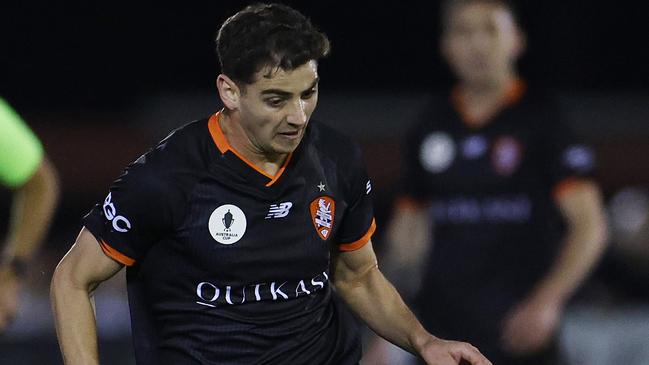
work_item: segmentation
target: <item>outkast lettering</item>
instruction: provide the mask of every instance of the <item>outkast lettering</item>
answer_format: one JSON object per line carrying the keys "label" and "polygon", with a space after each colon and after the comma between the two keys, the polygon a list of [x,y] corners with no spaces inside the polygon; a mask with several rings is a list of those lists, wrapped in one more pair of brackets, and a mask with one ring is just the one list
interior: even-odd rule
{"label": "outkast lettering", "polygon": [[206,281],[198,283],[196,287],[197,304],[205,306],[214,307],[221,305],[237,305],[251,302],[287,300],[309,295],[324,288],[327,284],[329,276],[325,271],[312,278],[296,281],[276,281],[239,286],[223,285]]}

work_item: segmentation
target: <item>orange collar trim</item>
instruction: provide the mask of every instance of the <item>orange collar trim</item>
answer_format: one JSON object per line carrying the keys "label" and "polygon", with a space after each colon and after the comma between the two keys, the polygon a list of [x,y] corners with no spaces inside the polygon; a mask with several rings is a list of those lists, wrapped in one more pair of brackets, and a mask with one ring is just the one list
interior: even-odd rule
{"label": "orange collar trim", "polygon": [[516,78],[508,88],[501,101],[494,110],[488,113],[484,116],[479,117],[471,116],[467,111],[466,105],[459,86],[455,86],[452,90],[450,95],[451,103],[460,116],[461,120],[470,127],[474,128],[478,128],[497,114],[504,109],[513,105],[519,101],[525,93],[527,87],[526,82],[519,78]]}
{"label": "orange collar trim", "polygon": [[228,151],[230,151],[245,163],[259,173],[271,180],[264,186],[268,187],[271,186],[282,176],[292,157],[292,152],[288,155],[282,166],[278,171],[274,177],[257,166],[237,151],[231,146],[222,130],[219,122],[220,118],[221,112],[217,112],[210,117],[208,121],[208,128],[211,136],[215,144],[221,153],[224,154]]}
{"label": "orange collar trim", "polygon": [[212,137],[212,138],[220,152],[223,154],[232,149],[225,136],[222,131],[219,121],[220,117],[220,112],[217,112],[210,117],[208,123],[208,128]]}

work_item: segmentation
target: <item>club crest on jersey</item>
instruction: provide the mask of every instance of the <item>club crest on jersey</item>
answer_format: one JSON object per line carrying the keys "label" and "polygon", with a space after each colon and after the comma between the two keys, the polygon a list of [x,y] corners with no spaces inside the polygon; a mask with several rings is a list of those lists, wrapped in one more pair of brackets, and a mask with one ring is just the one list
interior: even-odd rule
{"label": "club crest on jersey", "polygon": [[450,135],[442,132],[434,132],[425,137],[421,143],[419,154],[421,165],[427,170],[432,173],[440,173],[449,168],[455,157],[456,153],[456,149],[455,144]]}
{"label": "club crest on jersey", "polygon": [[509,136],[504,136],[497,139],[494,144],[493,147],[491,159],[495,172],[504,176],[509,176],[513,174],[519,166],[522,159],[522,144],[516,139]]}
{"label": "club crest on jersey", "polygon": [[312,201],[310,204],[310,212],[316,231],[322,240],[327,240],[333,230],[335,211],[335,202],[332,197],[324,196],[320,196]]}
{"label": "club crest on jersey", "polygon": [[246,216],[240,208],[231,204],[226,204],[220,206],[213,211],[209,218],[208,227],[210,233],[214,240],[221,244],[228,245],[236,243],[242,238],[245,233],[247,225]]}

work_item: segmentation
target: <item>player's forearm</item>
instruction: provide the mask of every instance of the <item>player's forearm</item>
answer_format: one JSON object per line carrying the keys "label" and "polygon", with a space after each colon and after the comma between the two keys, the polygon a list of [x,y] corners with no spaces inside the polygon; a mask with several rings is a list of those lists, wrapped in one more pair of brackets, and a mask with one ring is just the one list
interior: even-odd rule
{"label": "player's forearm", "polygon": [[397,291],[385,278],[378,268],[374,267],[367,273],[356,280],[340,281],[334,281],[337,291],[360,318],[375,332],[382,337],[400,347],[414,354],[419,354],[419,348],[431,336],[423,327],[401,298]]}
{"label": "player's forearm", "polygon": [[24,261],[29,260],[44,237],[47,231],[57,203],[59,194],[58,180],[56,172],[49,161],[45,158],[32,178],[14,194],[11,211],[10,223],[4,255],[10,259],[17,258]]}
{"label": "player's forearm", "polygon": [[51,298],[58,339],[65,365],[74,365],[99,364],[96,327],[94,311],[90,296],[89,288],[81,288],[73,284],[66,276],[65,270],[56,269],[52,282],[51,289]]}
{"label": "player's forearm", "polygon": [[564,239],[564,243],[550,271],[537,287],[533,295],[551,301],[561,303],[565,302],[576,289],[585,279],[600,258],[605,248],[607,236],[605,219],[601,216],[590,219],[587,224],[581,224],[570,228]]}
{"label": "player's forearm", "polygon": [[430,220],[425,209],[412,206],[404,206],[405,203],[398,203],[386,229],[388,250],[381,262],[381,270],[393,285],[397,287],[402,297],[407,298],[414,296],[420,284],[424,259],[427,255],[430,247]]}

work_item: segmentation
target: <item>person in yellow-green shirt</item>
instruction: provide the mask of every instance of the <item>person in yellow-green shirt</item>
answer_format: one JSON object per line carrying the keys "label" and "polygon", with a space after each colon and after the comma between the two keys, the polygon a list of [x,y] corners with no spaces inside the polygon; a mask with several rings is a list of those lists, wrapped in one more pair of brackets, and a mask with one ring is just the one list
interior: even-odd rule
{"label": "person in yellow-green shirt", "polygon": [[11,211],[7,236],[0,239],[0,333],[4,332],[17,311],[19,303],[19,291],[30,260],[46,233],[55,208],[59,193],[57,174],[54,167],[45,155],[41,142],[8,103],[0,97],[0,185],[12,191]]}

